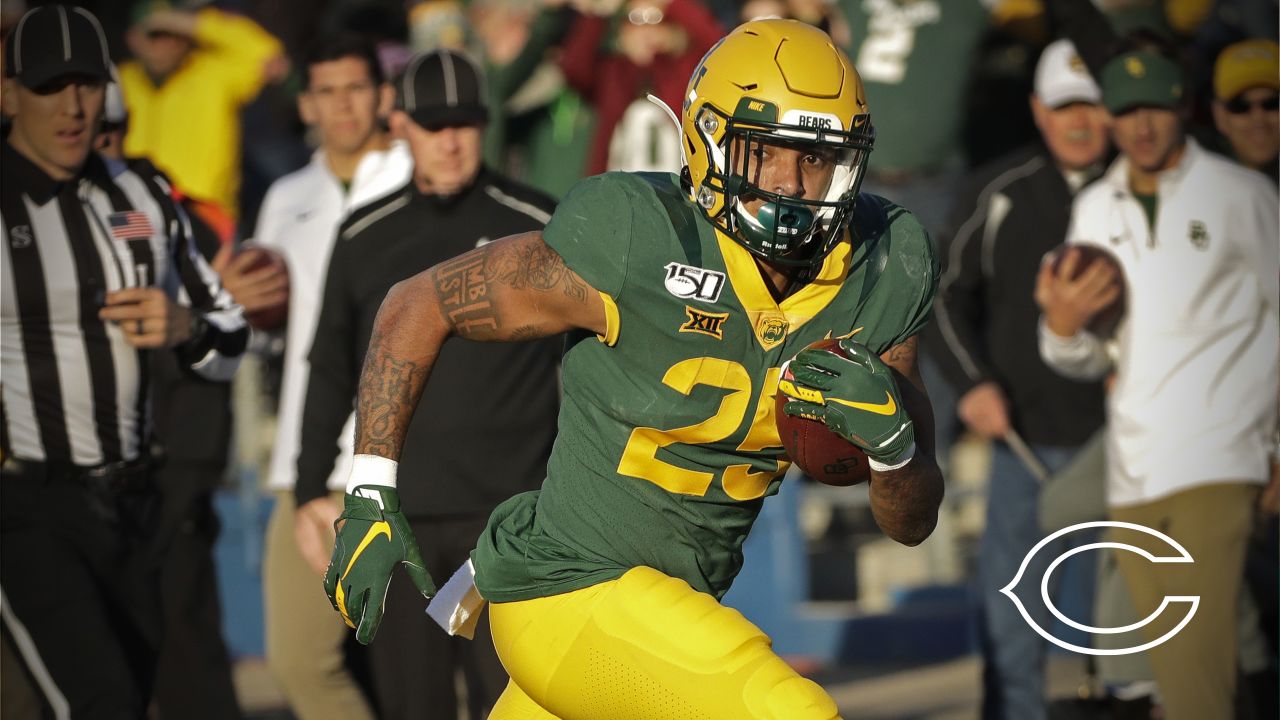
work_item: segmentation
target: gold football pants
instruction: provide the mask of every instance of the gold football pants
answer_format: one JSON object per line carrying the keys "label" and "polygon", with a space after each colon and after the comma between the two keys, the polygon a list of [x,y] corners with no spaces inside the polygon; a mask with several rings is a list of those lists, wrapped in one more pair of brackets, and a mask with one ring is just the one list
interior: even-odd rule
{"label": "gold football pants", "polygon": [[512,678],[490,716],[490,720],[647,720],[652,719],[831,720],[839,717],[835,702],[815,683],[800,676],[772,652],[769,638],[735,610],[724,607],[708,594],[695,591],[685,582],[648,567],[634,568],[618,579],[568,593],[524,601],[490,604],[491,631],[499,656]]}

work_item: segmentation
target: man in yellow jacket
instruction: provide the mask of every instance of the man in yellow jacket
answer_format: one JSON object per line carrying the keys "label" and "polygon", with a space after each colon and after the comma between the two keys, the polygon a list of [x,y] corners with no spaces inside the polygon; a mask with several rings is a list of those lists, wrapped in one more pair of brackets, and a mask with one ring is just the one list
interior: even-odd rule
{"label": "man in yellow jacket", "polygon": [[170,176],[185,193],[201,201],[212,202],[233,217],[238,216],[237,199],[240,181],[241,109],[255,97],[266,83],[280,79],[288,69],[281,42],[249,19],[207,7],[196,12],[174,10],[166,1],[143,6],[128,34],[128,45],[135,59],[120,65],[119,73],[130,116],[130,129],[125,146],[127,156],[146,156]]}

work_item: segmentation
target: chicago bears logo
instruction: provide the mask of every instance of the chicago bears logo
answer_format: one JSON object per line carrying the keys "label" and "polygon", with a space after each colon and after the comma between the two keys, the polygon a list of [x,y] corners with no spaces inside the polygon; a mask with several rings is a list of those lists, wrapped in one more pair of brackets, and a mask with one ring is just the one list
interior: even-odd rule
{"label": "chicago bears logo", "polygon": [[[1200,603],[1199,595],[1166,595],[1156,611],[1134,623],[1119,627],[1097,627],[1078,622],[1070,618],[1054,605],[1049,589],[1051,576],[1060,564],[1072,556],[1092,550],[1106,549],[1134,553],[1153,564],[1191,564],[1196,561],[1185,548],[1173,538],[1155,529],[1132,523],[1117,521],[1091,521],[1070,526],[1045,537],[1027,553],[1012,580],[1001,591],[1015,606],[1027,624],[1040,636],[1060,647],[1078,653],[1097,656],[1114,656],[1143,652],[1166,642],[1182,630],[1195,615]],[[1081,531],[1101,529],[1121,529],[1153,537],[1162,554],[1157,554],[1146,548],[1113,539],[1087,543],[1065,551],[1048,563],[1039,576],[1029,578],[1031,586],[1040,585],[1039,599],[1056,618],[1066,625],[1092,635],[1116,635],[1138,630],[1159,621],[1162,628],[1173,625],[1156,639],[1135,638],[1132,646],[1101,648],[1078,645],[1055,636],[1029,613],[1023,600],[1034,601],[1034,593],[1020,593],[1019,588],[1035,556],[1045,547],[1062,536]],[[1167,610],[1170,617],[1160,621]],[[1139,538],[1137,534],[1130,534],[1128,538]]]}

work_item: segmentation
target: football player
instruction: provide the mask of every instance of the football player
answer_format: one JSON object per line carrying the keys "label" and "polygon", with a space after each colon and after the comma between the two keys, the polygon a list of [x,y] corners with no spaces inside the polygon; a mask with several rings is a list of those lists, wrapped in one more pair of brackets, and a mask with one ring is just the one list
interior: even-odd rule
{"label": "football player", "polygon": [[[932,533],[943,491],[933,449],[931,408],[916,370],[916,338],[929,312],[939,270],[927,235],[909,212],[881,198],[857,193],[875,137],[860,79],[847,57],[821,31],[795,21],[772,19],[743,24],[709,52],[689,81],[681,126],[687,165],[682,175],[613,173],[584,180],[568,195],[544,230],[496,241],[396,285],[382,305],[360,379],[355,462],[325,589],[363,643],[374,637],[392,570],[401,562],[424,595],[434,594],[395,492],[396,458],[433,360],[448,337],[497,342],[570,332],[563,364],[564,397],[558,435],[542,490],[515,496],[496,509],[473,554],[476,588],[488,602],[494,643],[512,679],[492,718],[835,718],[839,711],[824,690],[787,667],[758,628],[718,602],[742,565],[741,547],[765,497],[776,493],[787,466],[773,417],[782,364],[794,356],[787,412],[816,418],[866,451],[871,466],[870,505],[884,533],[912,546]],[[831,336],[840,339],[849,357],[803,348]]]}

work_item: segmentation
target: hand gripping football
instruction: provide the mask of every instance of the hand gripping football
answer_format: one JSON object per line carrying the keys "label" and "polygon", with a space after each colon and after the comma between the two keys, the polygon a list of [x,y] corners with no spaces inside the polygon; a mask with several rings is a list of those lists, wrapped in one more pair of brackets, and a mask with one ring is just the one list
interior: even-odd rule
{"label": "hand gripping football", "polygon": [[[786,414],[783,409],[789,398],[780,391],[775,398],[775,422],[786,453],[808,476],[827,485],[847,486],[865,482],[870,479],[870,470],[865,452],[827,428],[823,422]],[[827,339],[814,344],[809,347],[829,350],[844,355],[837,339]],[[789,368],[783,372],[781,382],[792,380]]]}

